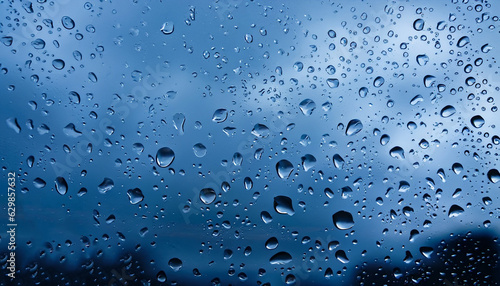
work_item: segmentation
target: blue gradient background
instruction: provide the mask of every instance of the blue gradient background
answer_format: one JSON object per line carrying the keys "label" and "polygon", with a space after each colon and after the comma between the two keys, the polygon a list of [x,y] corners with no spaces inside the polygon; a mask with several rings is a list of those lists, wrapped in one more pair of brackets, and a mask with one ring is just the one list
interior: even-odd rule
{"label": "blue gradient background", "polygon": [[[383,264],[391,269],[399,267],[407,277],[421,266],[415,262],[432,263],[419,252],[421,246],[435,247],[442,240],[470,233],[497,237],[499,229],[497,205],[499,186],[487,179],[487,171],[498,167],[498,145],[491,139],[498,134],[498,18],[500,5],[493,3],[445,1],[365,1],[262,3],[251,1],[223,0],[214,2],[146,1],[91,2],[92,8],[85,8],[85,1],[32,2],[33,14],[22,8],[27,1],[0,1],[0,35],[13,37],[12,45],[0,44],[1,142],[2,181],[7,185],[7,171],[17,172],[17,228],[18,281],[5,281],[6,285],[28,285],[35,281],[59,281],[66,272],[76,284],[92,269],[91,277],[101,276],[98,285],[110,285],[114,270],[133,264],[126,270],[155,285],[157,272],[166,271],[167,284],[175,281],[180,285],[207,285],[217,276],[223,285],[264,282],[280,285],[290,273],[295,276],[295,285],[355,284],[362,266]],[[356,225],[350,230],[336,229],[331,216],[339,210],[351,212]],[[273,208],[273,198],[279,195],[291,197],[295,211],[293,216],[278,214]],[[175,160],[169,168],[159,168],[154,159],[158,149],[166,146],[175,151]],[[295,167],[289,179],[279,179],[275,169],[276,162],[287,158]],[[215,202],[206,206],[199,200],[199,190],[210,187],[219,194]],[[280,251],[290,252],[293,260],[282,266],[269,264],[270,257]],[[363,122],[363,130],[354,136],[345,136],[346,124],[354,118]],[[145,200],[135,206],[128,201],[127,189],[141,188]],[[298,107],[303,99],[312,99],[317,106],[310,116],[305,116]],[[54,178],[64,177],[70,188],[63,197],[55,191]],[[271,130],[268,138],[258,138],[251,133],[255,124],[264,124]],[[300,166],[303,155],[312,153],[318,162],[307,172]],[[98,193],[97,187],[106,177],[114,180],[114,188],[105,194]],[[212,122],[212,114],[222,107],[230,113],[223,123]],[[7,227],[1,229],[0,252],[6,263]],[[173,118],[178,112],[185,115],[184,133],[175,128]],[[198,143],[208,147],[204,158],[195,157],[192,146]],[[278,249],[268,251],[263,245],[272,235],[279,239]],[[6,193],[1,191],[1,221],[7,223]],[[182,259],[183,267],[176,273],[167,264],[172,257]],[[63,128],[72,122],[81,135],[76,138],[66,135]],[[393,158],[388,152],[397,145],[404,149],[405,159]],[[457,112],[449,118],[440,117],[441,108],[451,104]],[[166,20],[174,23],[174,33],[165,36],[160,29]],[[62,27],[61,17],[70,16],[76,24],[70,31]],[[470,118],[480,114],[486,122],[481,128],[472,127]],[[459,205],[465,211],[455,218],[447,215],[451,205]],[[334,257],[339,248],[345,252],[351,262],[343,264]],[[18,134],[6,123],[9,118],[16,118],[22,130]],[[415,31],[412,23],[420,17],[426,22],[423,31]],[[263,210],[270,213],[274,221],[265,225],[259,216]],[[30,43],[39,37],[45,41],[45,49],[35,49]],[[345,161],[341,169],[334,166],[332,159],[338,153]],[[343,199],[339,189],[348,185],[353,190],[351,196]],[[57,71],[52,65],[53,59],[63,59],[66,67]],[[231,163],[236,151],[244,157],[241,167]],[[48,184],[39,190],[32,182],[39,176]],[[457,47],[457,41],[467,35],[471,42],[463,48]],[[404,193],[397,190],[401,181],[410,183],[410,190]],[[430,60],[421,67],[415,58],[425,53]],[[426,88],[423,78],[427,75],[435,76],[435,83]],[[329,78],[338,78],[340,85],[332,89],[325,81]],[[245,190],[243,181],[247,176],[253,180],[253,189]],[[80,104],[69,99],[71,90],[81,95]],[[412,252],[414,263],[404,264],[405,251]],[[380,88],[372,84],[378,75],[386,80]],[[456,175],[451,166],[458,161],[464,170]],[[36,131],[43,123],[51,129],[46,135]],[[145,151],[137,154],[132,144],[142,143]],[[303,133],[312,139],[305,147],[300,142]],[[379,140],[386,133],[391,141],[383,147]],[[421,233],[413,242],[408,241],[413,229]],[[329,241],[339,241],[338,249],[328,250]],[[261,160],[254,159],[254,151],[264,148]],[[323,275],[329,266],[335,274],[328,280]],[[409,103],[418,94],[424,99],[414,106]],[[223,259],[226,248],[234,251],[231,259]],[[418,145],[422,138],[431,144],[425,150]],[[358,96],[361,86],[369,89],[366,97]],[[323,192],[327,187],[335,192],[330,200]],[[475,77],[477,85],[467,86],[466,78]],[[52,19],[54,28],[43,25],[42,19]],[[228,192],[221,191],[223,181],[232,185]],[[337,72],[329,76],[326,66],[333,65]],[[26,165],[29,155],[35,158],[33,168]],[[84,55],[80,62],[73,57],[74,50]],[[293,68],[296,61],[305,66],[300,72]],[[113,214],[117,219],[108,225],[105,218]],[[442,32],[436,28],[439,21],[447,23]],[[466,64],[474,65],[471,73],[463,72]],[[480,49],[486,43],[493,48],[486,53]],[[492,205],[484,205],[483,197],[491,197]],[[88,79],[91,71],[97,76],[97,83]],[[403,213],[404,206],[414,209],[408,216]],[[437,174],[439,168],[447,175],[444,181]],[[84,196],[76,195],[82,187],[89,191]],[[248,245],[253,249],[249,257],[243,254]],[[458,198],[452,196],[457,188],[463,189]],[[484,60],[479,67],[473,63],[478,57]],[[264,276],[258,277],[259,268],[267,269]],[[189,19],[192,6],[195,10],[195,20]],[[253,42],[244,41],[247,33],[253,36]],[[332,104],[329,110],[321,108],[326,101]],[[142,237],[139,231],[146,226],[149,231]],[[335,39],[328,36],[330,28],[336,32]],[[28,105],[31,100],[38,104],[35,110]],[[235,128],[227,135],[222,129],[227,127]],[[411,131],[407,123],[414,122],[417,127]],[[227,275],[230,268],[235,269],[235,276]],[[194,267],[203,274],[195,278]],[[90,243],[87,247],[81,237],[87,237]],[[308,235],[310,243],[300,242]],[[245,272],[246,281],[237,276]]]}

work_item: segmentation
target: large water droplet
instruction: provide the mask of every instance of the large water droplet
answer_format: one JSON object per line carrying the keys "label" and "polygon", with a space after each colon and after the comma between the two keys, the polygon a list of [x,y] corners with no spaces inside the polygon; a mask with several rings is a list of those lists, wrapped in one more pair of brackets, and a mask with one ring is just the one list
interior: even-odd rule
{"label": "large water droplet", "polygon": [[451,116],[456,113],[456,109],[452,106],[451,105],[447,105],[441,110],[440,115],[444,118],[450,117]]}
{"label": "large water droplet", "polygon": [[293,204],[291,198],[290,198],[286,196],[278,196],[274,197],[274,208],[277,213],[282,214],[286,214],[290,216],[294,215],[295,211],[294,213]]}
{"label": "large water droplet", "polygon": [[98,191],[103,194],[107,193],[110,190],[114,187],[114,183],[112,179],[108,178],[104,178],[100,185],[98,187]]}
{"label": "large water droplet", "polygon": [[68,185],[65,179],[66,178],[61,177],[57,177],[55,181],[55,186],[56,190],[60,195],[64,195],[67,193],[68,189]]}
{"label": "large water droplet", "polygon": [[333,160],[335,168],[340,169],[342,169],[345,162],[343,158],[338,154],[336,154],[333,156]]}
{"label": "large water droplet", "polygon": [[261,214],[261,218],[264,223],[267,224],[271,223],[273,219],[271,215],[266,211],[262,211]]}
{"label": "large water droplet", "polygon": [[374,87],[378,88],[382,86],[384,84],[385,80],[383,77],[379,76],[377,76],[374,80],[373,84],[374,86]]}
{"label": "large water droplet", "polygon": [[173,150],[167,147],[162,147],[157,151],[156,158],[156,162],[159,167],[164,168],[165,168],[171,165],[175,158],[175,154],[174,154]]}
{"label": "large water droplet", "polygon": [[287,252],[279,252],[271,257],[269,261],[271,263],[269,264],[274,264],[281,265],[286,264],[292,261],[292,256]]}
{"label": "large water droplet", "polygon": [[487,176],[490,181],[495,184],[496,183],[500,182],[500,172],[496,169],[492,169],[488,171]]}
{"label": "large water droplet", "polygon": [[171,21],[166,21],[168,22],[164,22],[160,30],[161,30],[162,33],[166,35],[172,34],[174,31],[174,23]]}
{"label": "large water droplet", "polygon": [[272,237],[270,238],[266,241],[265,246],[267,249],[272,250],[277,248],[279,243],[278,242],[277,238],[276,237]]}
{"label": "large water droplet", "polygon": [[176,272],[180,270],[181,269],[183,265],[182,261],[178,258],[173,258],[169,260],[168,264],[171,269]]}
{"label": "large water droplet", "polygon": [[166,282],[167,278],[166,273],[163,271],[159,271],[157,275],[156,276],[157,281],[162,283],[165,282]]}
{"label": "large water droplet", "polygon": [[428,88],[433,86],[435,82],[436,78],[435,76],[430,75],[426,75],[425,77],[424,75],[423,83],[424,81],[424,86]]}
{"label": "large water droplet", "polygon": [[336,251],[335,256],[340,262],[345,263],[343,264],[349,263],[349,260],[345,252],[346,251],[341,250],[337,250],[339,251]]}
{"label": "large water droplet", "polygon": [[425,247],[420,247],[420,253],[426,258],[431,258],[431,255],[434,251],[432,247],[428,247],[424,246]]}
{"label": "large water droplet", "polygon": [[404,149],[402,147],[398,146],[391,148],[390,152],[389,152],[391,157],[398,159],[404,159],[405,157],[404,153]]}
{"label": "large water droplet", "polygon": [[302,166],[304,170],[304,171],[308,171],[310,169],[315,165],[317,160],[316,159],[313,155],[309,154],[307,154],[302,157],[301,156]]}
{"label": "large water droplet", "polygon": [[451,206],[449,210],[448,215],[451,219],[451,217],[456,217],[460,215],[464,212],[464,210],[463,208],[455,204]]}
{"label": "large water droplet", "polygon": [[144,200],[144,196],[142,192],[139,188],[135,188],[133,189],[129,189],[127,192],[128,197],[131,204],[136,204]]}
{"label": "large water droplet", "polygon": [[424,28],[425,23],[423,19],[418,19],[416,20],[415,20],[413,24],[413,28],[417,31],[422,31]]}
{"label": "large water droplet", "polygon": [[429,61],[429,57],[425,54],[419,54],[421,55],[417,55],[416,59],[418,64],[421,66],[425,66],[428,62]]}
{"label": "large water droplet", "polygon": [[469,37],[465,36],[464,36],[460,38],[457,43],[457,47],[461,48],[470,43],[470,41]]}
{"label": "large water droplet", "polygon": [[310,99],[304,99],[299,105],[299,107],[302,113],[307,116],[311,115],[314,110],[316,107],[316,105],[314,101]]}
{"label": "large water droplet", "polygon": [[216,198],[216,192],[211,188],[205,188],[201,190],[199,194],[199,197],[202,202],[207,205],[212,203]]}
{"label": "large water droplet", "polygon": [[471,118],[471,124],[476,128],[481,128],[485,123],[485,121],[482,116],[478,115],[476,115]]}
{"label": "large water droplet", "polygon": [[179,132],[179,134],[183,134],[184,132],[185,117],[183,113],[175,113],[173,117],[174,126]]}
{"label": "large water droplet", "polygon": [[56,59],[52,61],[52,64],[54,68],[58,70],[62,70],[65,66],[65,62],[61,59]]}
{"label": "large water droplet", "polygon": [[254,135],[258,137],[265,138],[269,136],[270,132],[269,128],[265,125],[261,124],[256,124],[251,132]]}
{"label": "large water droplet", "polygon": [[201,143],[198,143],[193,146],[193,150],[196,157],[201,158],[205,156],[207,152],[207,150],[205,146]]}
{"label": "large water droplet", "polygon": [[63,26],[63,27],[69,30],[73,29],[75,27],[75,23],[72,18],[71,18],[68,16],[64,16],[61,18],[61,22]]}
{"label": "large water droplet", "polygon": [[292,163],[287,160],[283,159],[276,164],[276,170],[279,177],[283,179],[288,179],[293,170],[293,166]]}
{"label": "large water droplet", "polygon": [[217,109],[214,113],[212,117],[212,121],[217,123],[221,123],[225,121],[227,119],[228,115],[228,113],[226,109]]}
{"label": "large water droplet", "polygon": [[253,36],[250,34],[245,34],[245,41],[248,43],[252,43],[253,41]]}
{"label": "large water droplet", "polygon": [[31,45],[36,49],[43,49],[45,46],[45,41],[42,39],[38,38],[31,42]]}
{"label": "large water droplet", "polygon": [[361,121],[357,119],[353,119],[348,122],[347,127],[345,133],[348,136],[352,136],[358,133],[362,130],[363,126],[362,122]]}
{"label": "large water droplet", "polygon": [[332,217],[334,225],[340,230],[346,230],[352,228],[354,225],[354,221],[351,213],[344,211],[339,211],[332,216]]}

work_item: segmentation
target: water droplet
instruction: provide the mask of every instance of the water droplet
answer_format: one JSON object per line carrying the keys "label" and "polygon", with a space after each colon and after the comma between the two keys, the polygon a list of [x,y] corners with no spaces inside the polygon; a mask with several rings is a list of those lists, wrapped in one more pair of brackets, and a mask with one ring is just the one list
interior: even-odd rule
{"label": "water droplet", "polygon": [[6,122],[8,127],[9,127],[17,133],[19,133],[21,132],[21,128],[17,121],[17,118],[11,117],[6,120]]}
{"label": "water droplet", "polygon": [[13,42],[13,37],[9,36],[4,36],[1,38],[1,42],[6,46],[11,46]]}
{"label": "water droplet", "polygon": [[451,217],[456,217],[460,215],[464,212],[464,210],[463,208],[455,204],[451,206],[449,210],[448,215],[451,219]]}
{"label": "water droplet", "polygon": [[56,59],[52,61],[52,64],[54,68],[58,70],[62,70],[65,66],[65,62],[61,59]]}
{"label": "water droplet", "polygon": [[193,146],[193,150],[196,157],[201,158],[205,156],[207,152],[207,150],[205,146],[201,143],[198,143]]}
{"label": "water droplet", "polygon": [[261,218],[264,223],[267,224],[271,223],[273,219],[271,215],[266,211],[262,211],[261,214]]}
{"label": "water droplet", "polygon": [[68,16],[63,16],[61,19],[61,20],[63,27],[69,30],[73,29],[75,27],[75,23],[72,18],[71,18]]}
{"label": "water droplet", "polygon": [[271,257],[269,261],[271,263],[269,264],[277,265],[281,265],[286,264],[292,261],[292,256],[287,252],[279,252]]}
{"label": "water droplet", "polygon": [[228,113],[226,109],[217,109],[214,113],[212,117],[212,121],[217,123],[221,123],[225,121],[227,119],[228,115]]}
{"label": "water droplet", "polygon": [[398,191],[401,192],[406,192],[410,190],[410,184],[406,181],[400,181]]}
{"label": "water droplet", "polygon": [[431,75],[426,75],[425,77],[424,75],[423,83],[424,81],[424,86],[427,88],[432,87],[435,83],[436,77]]}
{"label": "water droplet", "polygon": [[183,265],[182,261],[178,258],[173,258],[169,260],[168,264],[171,269],[175,272],[179,271],[182,267]]}
{"label": "water droplet", "polygon": [[487,176],[490,181],[495,184],[499,182],[500,182],[500,172],[496,169],[492,169],[488,171]]}
{"label": "water droplet", "polygon": [[353,119],[348,122],[347,127],[345,133],[348,136],[352,136],[358,133],[362,130],[363,126],[362,122],[361,121],[357,119]]}
{"label": "water droplet", "polygon": [[358,93],[361,98],[365,98],[367,96],[368,92],[368,88],[364,87],[361,87],[358,92]]}
{"label": "water droplet", "polygon": [[276,237],[272,237],[270,238],[266,241],[265,246],[267,249],[272,250],[277,248],[279,243],[278,242],[277,238]]}
{"label": "water droplet", "polygon": [[310,99],[304,99],[299,105],[299,107],[302,113],[306,116],[310,116],[316,107],[316,105],[314,101]]}
{"label": "water droplet", "polygon": [[405,157],[404,153],[404,149],[402,147],[396,146],[391,149],[390,152],[389,151],[391,157],[398,159],[404,159]]}
{"label": "water droplet", "polygon": [[36,49],[43,49],[45,46],[45,41],[42,39],[39,38],[31,42],[31,45]]}
{"label": "water droplet", "polygon": [[470,43],[470,41],[469,37],[465,36],[464,36],[460,38],[457,43],[457,47],[461,48]]}
{"label": "water droplet", "polygon": [[178,133],[182,135],[184,132],[185,117],[183,113],[175,113],[173,117],[174,127],[180,132]]}
{"label": "water droplet", "polygon": [[425,23],[423,19],[418,19],[416,20],[415,20],[413,24],[413,28],[417,31],[422,31],[424,28]]}
{"label": "water droplet", "polygon": [[383,77],[379,76],[377,76],[374,80],[373,84],[374,86],[374,87],[378,88],[382,86],[384,84],[385,80]]}
{"label": "water droplet", "polygon": [[330,78],[326,80],[327,84],[330,88],[336,88],[338,87],[340,83],[338,79],[334,78]]}
{"label": "water droplet", "polygon": [[174,31],[174,23],[171,21],[166,21],[168,22],[164,22],[161,28],[161,32],[166,35],[172,34]]}
{"label": "water droplet", "polygon": [[244,182],[244,186],[246,190],[251,190],[253,187],[253,182],[250,177],[245,177]]}
{"label": "water droplet", "polygon": [[157,281],[160,282],[166,282],[167,279],[166,274],[164,271],[159,271],[157,275],[156,276]]}
{"label": "water droplet", "polygon": [[175,158],[175,154],[174,154],[173,150],[167,147],[162,147],[157,151],[156,158],[156,162],[159,167],[164,168],[165,168],[171,165]]}
{"label": "water droplet", "polygon": [[89,80],[94,83],[97,83],[98,80],[96,75],[94,74],[96,73],[90,72],[89,71],[88,76]]}
{"label": "water droplet", "polygon": [[380,144],[383,146],[387,145],[390,141],[390,136],[386,134],[385,134],[383,135],[382,135],[380,140]]}
{"label": "water droplet", "polygon": [[452,106],[451,105],[447,105],[441,110],[440,115],[444,118],[450,117],[451,116],[456,113],[456,109]]}
{"label": "water droplet", "polygon": [[340,262],[345,264],[349,263],[349,260],[345,252],[346,251],[341,250],[337,250],[339,251],[336,251],[335,256]]}
{"label": "water droplet", "polygon": [[205,188],[201,190],[199,194],[199,197],[202,202],[207,205],[212,203],[216,198],[216,192],[211,188]]}
{"label": "water droplet", "polygon": [[332,216],[332,217],[334,225],[340,230],[346,230],[352,228],[354,225],[354,221],[351,213],[344,211],[339,211]]}
{"label": "water droplet", "polygon": [[425,54],[419,54],[421,55],[417,55],[416,59],[418,64],[421,66],[425,66],[428,62],[429,61],[429,57]]}
{"label": "water droplet", "polygon": [[245,37],[245,41],[248,43],[252,43],[253,41],[253,36],[250,34],[246,34]]}
{"label": "water droplet", "polygon": [[265,125],[261,124],[256,124],[252,130],[251,133],[256,136],[258,137],[265,138],[269,136],[270,132],[269,128]]}
{"label": "water droplet", "polygon": [[338,154],[336,154],[333,156],[333,160],[335,168],[340,169],[342,169],[345,162],[343,158]]}
{"label": "water droplet", "polygon": [[55,186],[56,190],[60,195],[64,195],[67,193],[68,189],[68,185],[65,179],[66,178],[61,177],[57,177],[55,181]]}
{"label": "water droplet", "polygon": [[452,169],[454,173],[458,175],[459,174],[463,171],[463,166],[459,163],[455,163],[452,165]]}
{"label": "water droplet", "polygon": [[292,163],[287,160],[283,159],[276,164],[276,170],[279,177],[283,179],[288,179],[293,170],[293,166]]}
{"label": "water droplet", "polygon": [[476,128],[481,128],[485,123],[485,121],[482,116],[478,115],[476,115],[471,118],[471,124]]}
{"label": "water droplet", "polygon": [[144,151],[144,145],[140,143],[134,143],[132,147],[135,152],[139,155]]}
{"label": "water droplet", "polygon": [[301,156],[302,166],[304,170],[304,171],[308,171],[310,169],[315,166],[317,160],[316,159],[313,155],[309,154],[307,154],[302,157]]}
{"label": "water droplet", "polygon": [[144,200],[144,196],[142,192],[139,188],[135,188],[133,189],[129,189],[127,192],[128,197],[131,204],[136,204]]}
{"label": "water droplet", "polygon": [[431,258],[431,255],[434,251],[432,247],[428,247],[424,246],[425,247],[420,247],[420,253],[426,258]]}
{"label": "water droplet", "polygon": [[109,191],[114,187],[114,183],[112,179],[105,177],[102,182],[98,187],[98,191],[103,194],[107,193]]}
{"label": "water droplet", "polygon": [[333,30],[329,30],[328,32],[328,36],[331,38],[335,38],[336,36],[336,32]]}
{"label": "water droplet", "polygon": [[71,123],[67,125],[63,128],[63,130],[64,134],[72,138],[76,138],[82,135],[82,132],[76,130],[75,124]]}
{"label": "water droplet", "polygon": [[274,197],[274,208],[277,213],[282,214],[286,214],[290,216],[294,215],[295,212],[293,208],[293,204],[291,198],[290,198],[286,196],[278,196]]}

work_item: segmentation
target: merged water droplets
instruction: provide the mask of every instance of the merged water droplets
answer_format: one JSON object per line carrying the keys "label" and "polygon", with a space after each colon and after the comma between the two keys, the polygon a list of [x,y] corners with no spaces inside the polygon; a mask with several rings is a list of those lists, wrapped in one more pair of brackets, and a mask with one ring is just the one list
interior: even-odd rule
{"label": "merged water droplets", "polygon": [[292,200],[290,197],[284,196],[277,196],[275,197],[274,198],[274,208],[277,213],[282,214],[286,214],[290,216],[294,215],[295,213],[293,206]]}
{"label": "merged water droplets", "polygon": [[144,200],[144,196],[142,192],[139,188],[135,188],[133,189],[129,189],[127,192],[128,197],[131,204],[137,204]]}
{"label": "merged water droplets", "polygon": [[316,107],[316,105],[314,101],[310,99],[304,99],[299,105],[299,107],[302,113],[307,116],[310,116]]}

